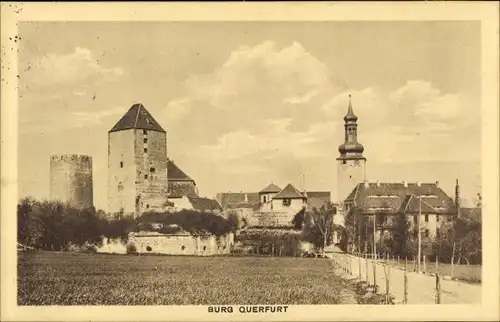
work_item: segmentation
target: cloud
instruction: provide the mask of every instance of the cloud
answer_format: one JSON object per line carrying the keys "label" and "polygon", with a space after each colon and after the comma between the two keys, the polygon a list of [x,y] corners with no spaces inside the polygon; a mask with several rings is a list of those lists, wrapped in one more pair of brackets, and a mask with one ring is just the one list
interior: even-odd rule
{"label": "cloud", "polygon": [[[359,140],[365,147],[365,154],[369,159],[379,162],[438,160],[474,157],[474,153],[469,153],[477,144],[477,123],[471,113],[466,96],[459,93],[444,93],[427,80],[410,80],[396,88],[383,89],[375,85],[364,88],[346,88],[340,75],[333,76],[327,66],[297,42],[281,47],[269,40],[253,47],[242,46],[232,51],[223,64],[209,73],[189,77],[185,84],[184,95],[168,103],[164,110],[164,119],[169,125],[170,133],[181,133],[182,143],[172,149],[172,153],[187,153],[193,158],[202,158],[210,164],[216,164],[227,173],[254,173],[263,175],[265,168],[269,176],[274,172],[300,171],[314,164],[329,164],[333,168],[338,152],[338,145],[343,144],[344,134],[343,118],[346,113],[350,94],[355,113],[359,118]],[[451,136],[464,137],[460,146],[450,144]]]}
{"label": "cloud", "polygon": [[29,88],[38,87],[47,87],[59,85],[68,85],[85,82],[103,82],[116,80],[125,74],[121,67],[105,67],[99,63],[94,54],[89,49],[76,47],[72,53],[61,54],[59,53],[50,53],[44,56],[38,58],[33,61],[28,63],[21,78]]}

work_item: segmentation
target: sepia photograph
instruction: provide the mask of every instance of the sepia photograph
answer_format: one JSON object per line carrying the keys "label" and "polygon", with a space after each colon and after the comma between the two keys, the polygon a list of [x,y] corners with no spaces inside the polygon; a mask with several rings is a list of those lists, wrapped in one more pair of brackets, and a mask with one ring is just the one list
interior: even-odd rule
{"label": "sepia photograph", "polygon": [[[448,305],[483,306],[493,300],[487,294],[490,283],[498,283],[498,263],[485,270],[489,243],[485,235],[488,228],[498,237],[498,199],[490,200],[498,191],[498,169],[485,169],[485,154],[498,152],[498,108],[498,64],[490,66],[497,84],[485,83],[484,24],[480,19],[342,19],[337,18],[267,19],[155,19],[87,19],[50,19],[33,19],[16,20],[11,33],[2,32],[2,94],[12,90],[2,103],[2,126],[8,109],[15,122],[14,141],[6,144],[2,130],[2,161],[13,152],[13,179],[8,179],[2,164],[2,189],[10,188],[9,200],[2,198],[2,219],[9,217],[10,242],[1,246],[12,250],[12,305],[18,307],[130,307],[153,306],[202,308],[199,318],[287,319],[302,306],[340,308],[395,307]],[[13,15],[22,14],[24,5],[2,3],[2,9]],[[485,180],[496,181],[487,190]],[[3,202],[13,203],[6,211]],[[108,3],[109,18],[114,7]],[[16,105],[5,104],[9,97]]]}

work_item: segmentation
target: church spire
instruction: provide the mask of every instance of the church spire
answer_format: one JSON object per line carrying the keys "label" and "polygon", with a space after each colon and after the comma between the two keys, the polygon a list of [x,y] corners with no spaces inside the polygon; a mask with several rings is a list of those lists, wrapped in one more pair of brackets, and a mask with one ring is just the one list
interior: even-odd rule
{"label": "church spire", "polygon": [[351,99],[351,95],[349,95],[349,102],[348,109],[347,113],[344,118],[345,124],[345,142],[341,145],[339,147],[340,156],[337,160],[360,159],[365,159],[362,154],[364,150],[364,146],[357,142],[357,123],[358,117],[354,114]]}
{"label": "church spire", "polygon": [[348,112],[346,116],[344,118],[345,122],[351,121],[356,122],[358,118],[354,113],[353,110],[351,100],[351,94],[349,94],[349,99]]}

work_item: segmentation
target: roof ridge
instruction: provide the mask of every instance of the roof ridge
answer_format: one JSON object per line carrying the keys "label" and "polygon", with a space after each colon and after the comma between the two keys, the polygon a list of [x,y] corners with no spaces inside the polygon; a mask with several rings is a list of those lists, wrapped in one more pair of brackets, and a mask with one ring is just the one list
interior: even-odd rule
{"label": "roof ridge", "polygon": [[137,103],[138,107],[135,120],[134,127],[135,128],[137,127],[138,117],[139,119],[140,112],[142,105],[142,103],[138,103],[138,105]]}

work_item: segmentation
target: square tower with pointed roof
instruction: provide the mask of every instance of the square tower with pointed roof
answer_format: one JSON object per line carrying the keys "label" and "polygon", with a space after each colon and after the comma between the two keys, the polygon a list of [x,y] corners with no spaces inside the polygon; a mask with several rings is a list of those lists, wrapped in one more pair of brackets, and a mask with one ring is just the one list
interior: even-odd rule
{"label": "square tower with pointed roof", "polygon": [[112,214],[122,213],[131,216],[137,216],[146,211],[161,210],[166,202],[167,184],[167,143],[166,132],[141,103],[133,105],[108,133],[108,212]]}

